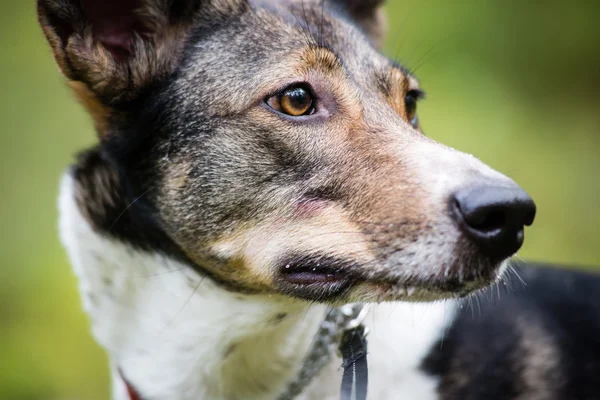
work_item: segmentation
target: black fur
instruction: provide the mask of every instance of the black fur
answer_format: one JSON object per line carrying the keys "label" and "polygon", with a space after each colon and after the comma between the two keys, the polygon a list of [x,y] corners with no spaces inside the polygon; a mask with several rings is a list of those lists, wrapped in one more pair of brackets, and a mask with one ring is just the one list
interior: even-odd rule
{"label": "black fur", "polygon": [[[522,264],[519,273],[524,283],[514,274],[509,276],[507,286],[501,285],[500,295],[497,288],[489,288],[468,306],[464,306],[450,328],[433,348],[423,365],[425,371],[441,379],[439,390],[443,400],[507,399],[530,394],[530,398],[541,399],[526,376],[530,368],[536,368],[539,380],[534,385],[546,386],[552,395],[549,399],[587,400],[600,399],[600,276],[587,273]],[[533,343],[537,351],[531,354],[523,350],[525,343]],[[534,357],[546,357],[539,364]]]}
{"label": "black fur", "polygon": [[[435,207],[426,210],[428,191],[414,170],[422,167],[410,150],[412,145],[429,143],[396,105],[406,101],[409,80],[406,71],[376,52],[381,31],[380,0],[315,2],[287,4],[284,11],[276,1],[219,0],[145,2],[147,7],[158,4],[169,7],[167,14],[143,22],[132,0],[123,1],[113,10],[86,13],[82,4],[104,7],[118,3],[65,0],[38,0],[40,19],[60,68],[67,77],[85,87],[79,92],[97,122],[101,144],[81,156],[72,172],[79,207],[94,230],[137,249],[162,253],[185,263],[227,288],[241,292],[278,293],[312,301],[337,302],[355,282],[400,283],[445,291],[448,296],[465,295],[493,279],[498,264],[487,261],[467,240],[449,241],[456,249],[450,265],[440,265],[439,255],[425,266],[418,262],[413,244],[425,236],[439,241],[426,243],[432,253],[448,245],[439,240],[452,229],[435,232]],[[549,392],[548,398],[588,400],[600,398],[600,278],[580,273],[526,268],[522,272],[526,290],[515,277],[510,282],[511,289],[498,300],[494,287],[478,298],[472,313],[464,308],[423,364],[424,371],[441,378],[440,393],[443,399],[503,399]],[[261,279],[253,279],[258,273],[244,269],[239,253],[222,260],[213,243],[245,234],[247,227],[282,220],[296,222],[295,206],[307,199],[333,203],[351,218],[376,257],[365,266],[331,250],[296,248],[292,239],[262,271]],[[291,68],[319,69],[318,77],[307,77],[295,71],[292,78],[308,80],[321,109],[331,113],[300,122],[265,109],[266,86],[274,85],[274,75],[289,68],[289,57],[295,57]],[[124,36],[114,42],[109,30],[91,33],[95,20],[111,23],[110,12],[136,19],[121,26]],[[287,264],[297,273],[314,269],[333,276],[331,282],[297,285],[285,271]],[[88,47],[90,42],[104,44],[108,55]],[[292,84],[289,73],[276,81],[281,85]],[[275,315],[274,324],[286,317]]]}

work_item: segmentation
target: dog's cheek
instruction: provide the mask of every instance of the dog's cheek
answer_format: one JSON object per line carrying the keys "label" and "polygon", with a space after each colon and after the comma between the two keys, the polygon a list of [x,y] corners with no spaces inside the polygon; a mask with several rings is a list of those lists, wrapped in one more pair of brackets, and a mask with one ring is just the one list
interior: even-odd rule
{"label": "dog's cheek", "polygon": [[158,181],[158,213],[166,231],[173,238],[186,254],[200,251],[197,245],[203,242],[206,230],[200,223],[197,210],[203,210],[202,198],[194,194],[198,183],[194,181],[192,173],[194,169],[193,161],[185,158],[172,159],[168,166],[163,166],[162,176]]}
{"label": "dog's cheek", "polygon": [[332,258],[351,259],[358,262],[367,263],[372,260],[370,242],[348,218],[344,210],[335,204],[321,205],[324,209],[314,210],[308,214],[273,217],[235,231],[209,244],[210,253],[221,259],[239,260],[239,268],[258,281],[271,284],[276,279],[281,261],[299,254],[318,254]]}
{"label": "dog's cheek", "polygon": [[[158,210],[165,230],[181,249],[184,254],[200,268],[211,268],[211,273],[228,282],[232,282],[246,289],[264,291],[271,277],[263,270],[269,264],[264,255],[253,254],[247,243],[253,235],[265,235],[256,225],[261,221],[267,219],[266,211],[257,204],[247,199],[249,188],[240,183],[234,183],[225,178],[230,175],[239,176],[240,172],[231,166],[225,170],[225,163],[217,156],[211,156],[212,150],[197,143],[193,145],[184,146],[177,152],[173,151],[168,160],[160,165],[161,172],[158,181]],[[213,263],[219,267],[212,268]]]}

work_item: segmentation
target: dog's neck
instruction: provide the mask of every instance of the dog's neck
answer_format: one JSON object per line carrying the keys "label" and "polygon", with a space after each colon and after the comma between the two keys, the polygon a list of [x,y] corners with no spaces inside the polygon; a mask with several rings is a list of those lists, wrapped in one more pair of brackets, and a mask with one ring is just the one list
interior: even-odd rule
{"label": "dog's neck", "polygon": [[[114,400],[129,400],[124,378],[144,399],[275,399],[298,374],[305,356],[325,315],[326,307],[269,295],[244,295],[227,291],[208,278],[203,279],[198,273],[173,259],[159,254],[136,250],[132,246],[94,231],[80,212],[76,202],[72,178],[67,175],[63,181],[60,200],[61,234],[79,280],[84,306],[91,319],[93,332],[97,340],[108,352],[112,368]],[[421,370],[421,363],[455,315],[455,303],[413,304],[379,304],[364,321],[372,329],[369,335],[370,395],[374,398],[389,398],[389,393],[411,393],[414,399],[436,399],[436,380]],[[335,398],[339,386],[341,360],[335,357],[298,399]]]}
{"label": "dog's neck", "polygon": [[263,295],[245,295],[229,292],[180,263],[162,255],[134,250],[131,246],[103,236],[93,230],[79,211],[74,198],[71,178],[67,177],[63,184],[61,199],[61,233],[78,277],[86,311],[91,317],[95,337],[108,351],[113,369],[114,399],[128,399],[122,376],[145,398],[191,399],[206,398],[214,399],[274,398],[296,374],[325,313],[325,307]]}

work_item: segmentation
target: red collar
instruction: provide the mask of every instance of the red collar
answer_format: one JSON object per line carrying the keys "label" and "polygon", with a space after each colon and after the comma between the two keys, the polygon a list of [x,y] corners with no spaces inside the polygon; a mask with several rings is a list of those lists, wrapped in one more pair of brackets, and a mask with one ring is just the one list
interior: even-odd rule
{"label": "red collar", "polygon": [[129,399],[130,400],[142,400],[142,398],[129,382],[126,380],[121,371],[119,371],[119,374],[126,388]]}

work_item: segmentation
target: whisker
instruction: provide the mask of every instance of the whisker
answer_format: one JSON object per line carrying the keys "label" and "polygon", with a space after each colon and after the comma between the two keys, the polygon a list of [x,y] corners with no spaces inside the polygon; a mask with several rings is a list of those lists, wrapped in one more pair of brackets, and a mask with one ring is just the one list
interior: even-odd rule
{"label": "whisker", "polygon": [[[170,321],[165,325],[161,331],[160,330],[159,336],[162,336],[166,330],[168,328],[174,323],[178,316],[182,313],[185,308],[189,303],[206,277],[207,276],[202,276],[199,281],[197,285],[194,288],[192,292],[182,306]],[[209,269],[213,269],[222,262],[221,261],[217,261],[214,265],[209,268]]]}
{"label": "whisker", "polygon": [[456,39],[456,37],[461,32],[456,32],[443,39],[442,39],[432,46],[416,61],[415,66],[409,69],[409,74],[413,75],[424,65],[432,59],[438,56],[448,49],[444,48],[440,51],[433,53],[435,49],[436,51],[443,44],[452,40]]}
{"label": "whisker", "polygon": [[306,26],[306,20],[303,24],[300,19],[294,11],[292,8],[291,13],[302,32],[302,33],[306,40],[306,44],[309,45],[311,44],[313,40],[309,27]]}
{"label": "whisker", "polygon": [[475,294],[473,295],[468,297],[468,305],[471,311],[472,319],[476,318],[475,317],[474,312],[473,301],[473,297],[477,295]]}
{"label": "whisker", "polygon": [[133,278],[135,279],[142,279],[156,277],[165,275],[177,272],[183,271],[189,268],[188,266],[177,269],[175,269],[159,273],[152,274],[143,276],[139,276]]}
{"label": "whisker", "polygon": [[325,2],[327,0],[322,0],[321,3],[321,15],[319,27],[319,46],[324,46],[323,33],[324,20],[324,16]]}
{"label": "whisker", "polygon": [[508,266],[508,270],[509,270],[519,279],[524,289],[527,285],[527,284],[522,278],[518,272],[517,268],[509,263]]}
{"label": "whisker", "polygon": [[475,299],[477,305],[478,311],[478,316],[481,316],[482,314],[481,306],[479,297],[476,292]]}
{"label": "whisker", "polygon": [[309,32],[311,35],[312,37],[312,33],[310,31],[310,24],[307,16],[305,4],[305,0],[301,0],[301,3],[302,11],[305,23],[308,28]]}
{"label": "whisker", "polygon": [[184,309],[189,303],[203,281],[204,281],[205,277],[203,276],[193,290],[185,302],[175,315],[164,327],[159,334],[161,337],[166,330],[166,329],[170,327],[181,313]]}
{"label": "whisker", "polygon": [[152,185],[150,188],[136,198],[119,214],[115,220],[111,225],[108,230],[110,233],[116,224],[125,213],[138,201],[151,191],[155,186],[156,185]]}
{"label": "whisker", "polygon": [[[400,36],[408,25],[407,23],[409,18],[413,16],[418,9],[424,5],[428,1],[422,1],[420,2],[415,2],[412,7],[407,13],[399,24],[398,31],[393,34],[392,37],[396,37]],[[398,56],[402,46],[406,43],[406,36],[402,36],[400,41],[395,47],[394,55],[394,59],[398,59]]]}

